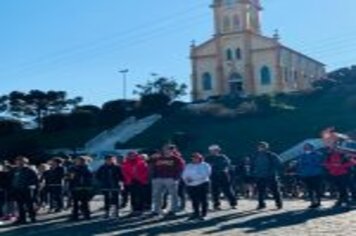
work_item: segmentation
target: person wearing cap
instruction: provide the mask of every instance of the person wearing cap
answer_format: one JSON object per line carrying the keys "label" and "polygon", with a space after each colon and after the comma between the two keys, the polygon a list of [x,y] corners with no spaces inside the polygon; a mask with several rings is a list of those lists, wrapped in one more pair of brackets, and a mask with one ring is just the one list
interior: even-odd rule
{"label": "person wearing cap", "polygon": [[313,209],[314,208],[319,208],[321,205],[323,176],[324,172],[323,163],[324,159],[322,154],[316,151],[314,146],[312,144],[306,143],[303,148],[304,153],[297,158],[297,173],[298,175],[304,183],[307,189],[309,198],[310,198],[311,204],[309,208]]}
{"label": "person wearing cap", "polygon": [[15,167],[10,173],[10,188],[18,208],[19,216],[15,224],[23,224],[27,223],[27,219],[26,215],[29,214],[30,219],[32,223],[36,222],[36,213],[34,209],[34,197],[33,195],[38,186],[38,178],[36,172],[28,166],[29,162],[27,158],[23,157],[17,157],[15,161]]}
{"label": "person wearing cap", "polygon": [[213,145],[209,147],[210,156],[209,154],[206,158],[206,162],[209,163],[212,169],[211,182],[211,186],[213,205],[215,210],[220,210],[221,203],[220,202],[220,196],[222,192],[228,200],[232,209],[235,209],[237,205],[237,200],[233,191],[231,181],[231,160],[225,155],[221,153],[221,148],[217,145]]}
{"label": "person wearing cap", "polygon": [[85,219],[89,220],[91,217],[90,207],[89,202],[92,196],[93,186],[93,175],[88,166],[86,157],[79,157],[75,159],[75,164],[69,171],[69,177],[72,199],[73,197],[73,208],[71,218],[71,220],[76,221],[79,219],[79,209],[83,215]]}
{"label": "person wearing cap", "polygon": [[188,220],[194,220],[198,219],[200,220],[204,220],[207,214],[208,206],[208,199],[209,185],[211,173],[211,166],[204,161],[204,157],[199,153],[194,153],[192,156],[192,162],[186,166],[183,172],[182,177],[183,180],[187,186],[188,193],[191,199],[194,212],[192,216]]}
{"label": "person wearing cap", "polygon": [[151,161],[152,181],[152,191],[153,211],[153,215],[161,215],[162,211],[163,196],[167,191],[171,198],[171,207],[170,212],[168,212],[167,216],[174,216],[178,210],[179,197],[178,194],[179,181],[181,177],[182,173],[184,169],[185,163],[180,153],[174,145],[166,145],[162,148],[162,152],[155,154]]}
{"label": "person wearing cap", "polygon": [[124,179],[125,185],[127,186],[129,195],[131,200],[131,207],[132,209],[131,216],[137,216],[142,214],[144,210],[145,204],[145,187],[149,181],[149,169],[148,165],[141,155],[134,151],[130,151],[122,164],[122,171]]}
{"label": "person wearing cap", "polygon": [[258,205],[257,209],[260,210],[266,208],[266,204],[265,202],[267,189],[268,187],[271,191],[277,207],[279,209],[283,208],[283,203],[280,190],[279,178],[278,178],[282,170],[282,163],[278,155],[270,151],[270,145],[266,142],[260,142],[257,148],[257,152],[253,155],[251,159],[252,175],[254,178],[257,186],[258,198]]}
{"label": "person wearing cap", "polygon": [[102,193],[104,197],[104,207],[105,213],[104,217],[109,219],[110,215],[110,210],[111,206],[114,206],[114,217],[117,218],[119,217],[119,211],[120,203],[119,205],[120,184],[123,180],[122,172],[121,168],[118,164],[117,157],[115,156],[109,155],[105,157],[105,163],[101,166],[99,168],[96,174],[96,178],[99,184]]}

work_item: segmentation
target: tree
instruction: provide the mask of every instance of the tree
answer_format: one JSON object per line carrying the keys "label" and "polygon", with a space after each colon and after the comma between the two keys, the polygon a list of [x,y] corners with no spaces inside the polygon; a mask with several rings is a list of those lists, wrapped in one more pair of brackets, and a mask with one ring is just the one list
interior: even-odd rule
{"label": "tree", "polygon": [[90,109],[87,110],[83,109],[74,109],[71,113],[67,114],[55,114],[47,116],[43,118],[43,131],[48,132],[55,132],[67,130],[71,129],[72,130],[76,130],[85,128],[89,128],[97,125],[98,116],[95,112]]}
{"label": "tree", "polygon": [[116,125],[120,122],[124,120],[129,115],[132,108],[130,102],[125,100],[112,100],[114,101],[109,101],[103,104],[101,111],[99,115],[99,120],[102,125],[109,127]]}
{"label": "tree", "polygon": [[187,86],[184,84],[180,84],[176,81],[174,79],[170,79],[162,77],[152,82],[152,81],[147,82],[147,84],[143,85],[136,85],[137,90],[134,92],[140,96],[140,106],[141,110],[144,114],[147,113],[164,113],[167,109],[171,103],[182,96],[186,95]]}
{"label": "tree", "polygon": [[23,118],[34,118],[38,123],[41,129],[43,125],[42,122],[44,117],[54,114],[66,113],[71,111],[82,101],[82,97],[76,97],[72,99],[68,99],[66,92],[62,91],[50,91],[46,92],[38,90],[32,90],[31,92],[25,93],[17,91],[12,92],[8,96],[4,96],[0,99],[0,103],[2,108],[16,117]]}
{"label": "tree", "polygon": [[20,121],[12,120],[0,120],[0,136],[4,136],[12,134],[22,130],[22,123]]}
{"label": "tree", "polygon": [[158,94],[167,96],[170,100],[170,101],[174,101],[182,96],[186,95],[187,85],[183,84],[179,84],[176,80],[163,77],[161,77],[154,81],[149,81],[144,85],[136,85],[137,90],[135,91],[134,92],[142,97],[149,95]]}
{"label": "tree", "polygon": [[65,130],[69,128],[69,119],[67,114],[52,114],[54,115],[49,115],[45,117],[44,117],[42,122],[43,128],[42,128],[44,132],[48,132],[48,133],[61,131]]}
{"label": "tree", "polygon": [[329,73],[328,76],[329,78],[333,79],[342,83],[350,84],[351,83],[355,83],[356,81],[356,66],[352,66],[350,67],[346,67],[338,69]]}
{"label": "tree", "polygon": [[90,112],[96,115],[100,114],[101,110],[101,108],[94,105],[84,105],[80,106],[77,106],[74,110],[73,112],[79,112],[83,111]]}
{"label": "tree", "polygon": [[140,109],[143,115],[146,115],[154,113],[165,113],[168,109],[171,102],[171,101],[168,96],[158,93],[156,94],[150,94],[142,96],[140,102]]}
{"label": "tree", "polygon": [[69,127],[72,129],[77,129],[94,127],[97,123],[97,114],[94,113],[94,112],[87,110],[77,110],[79,111],[72,112],[72,113],[68,115],[69,123]]}

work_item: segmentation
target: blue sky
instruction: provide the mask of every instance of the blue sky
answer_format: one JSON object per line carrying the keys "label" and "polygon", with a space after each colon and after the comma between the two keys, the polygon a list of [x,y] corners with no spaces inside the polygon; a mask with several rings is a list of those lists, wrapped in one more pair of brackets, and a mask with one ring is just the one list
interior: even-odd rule
{"label": "blue sky", "polygon": [[[129,68],[129,95],[137,83],[143,83],[154,73],[175,78],[181,82],[189,83],[190,63],[188,58],[190,41],[194,39],[199,43],[207,39],[213,34],[212,13],[208,6],[212,0],[37,0],[0,0],[0,9],[0,95],[14,90],[47,89],[67,90],[70,96],[83,96],[86,103],[100,104],[108,100],[122,97],[122,80],[118,70]],[[280,30],[282,41],[286,45],[301,51],[328,64],[328,70],[356,63],[356,22],[353,17],[356,6],[356,0],[261,0],[265,10],[262,17],[264,35],[272,35],[275,28]]]}

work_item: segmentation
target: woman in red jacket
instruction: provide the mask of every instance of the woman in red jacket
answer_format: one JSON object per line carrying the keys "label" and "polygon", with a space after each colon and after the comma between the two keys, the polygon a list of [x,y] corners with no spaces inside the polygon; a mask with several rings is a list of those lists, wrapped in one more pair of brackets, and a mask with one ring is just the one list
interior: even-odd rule
{"label": "woman in red jacket", "polygon": [[329,155],[324,164],[330,177],[338,191],[339,195],[339,198],[334,207],[346,206],[350,205],[349,204],[349,197],[350,175],[350,171],[351,167],[355,165],[355,160],[349,158],[343,153],[337,150],[331,150]]}
{"label": "woman in red jacket", "polygon": [[127,186],[131,201],[132,211],[132,215],[136,216],[142,214],[144,210],[144,199],[145,195],[143,191],[146,184],[147,185],[149,181],[149,169],[147,164],[143,158],[139,154],[135,152],[130,152],[127,156],[122,164],[122,172],[124,179],[125,186]]}

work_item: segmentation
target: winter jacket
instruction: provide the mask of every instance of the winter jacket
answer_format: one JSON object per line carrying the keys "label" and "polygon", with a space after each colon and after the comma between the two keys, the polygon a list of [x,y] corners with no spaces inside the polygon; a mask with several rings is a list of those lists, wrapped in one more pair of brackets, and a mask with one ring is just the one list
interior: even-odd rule
{"label": "winter jacket", "polygon": [[140,155],[138,155],[133,159],[127,159],[123,162],[122,167],[122,173],[124,178],[124,182],[126,186],[130,185],[136,182],[140,183],[141,184],[147,184],[149,181],[149,169],[148,164],[144,161]]}
{"label": "winter jacket", "polygon": [[20,191],[27,190],[31,187],[35,187],[38,186],[38,177],[35,171],[28,167],[15,167],[10,173],[10,178],[9,176],[10,184],[10,188],[15,191]]}
{"label": "winter jacket", "polygon": [[75,191],[78,190],[88,190],[92,189],[93,185],[93,175],[91,171],[89,170],[88,166],[84,165],[86,166],[74,166],[69,170],[70,188]]}
{"label": "winter jacket", "polygon": [[222,174],[228,174],[231,168],[231,162],[229,158],[225,155],[221,154],[222,155],[213,155],[207,156],[205,161],[211,166],[212,170],[212,177],[218,176]]}
{"label": "winter jacket", "polygon": [[96,179],[97,179],[101,189],[103,190],[118,189],[120,188],[119,182],[123,181],[122,171],[120,166],[116,165],[112,165],[104,164],[98,170],[96,174]]}
{"label": "winter jacket", "polygon": [[203,162],[198,164],[194,164],[192,163],[187,165],[184,170],[182,176],[182,178],[184,182],[187,186],[197,186],[210,181],[210,177],[212,172],[211,166],[207,163]]}
{"label": "winter jacket", "polygon": [[270,178],[277,177],[281,171],[282,169],[282,163],[278,155],[272,152],[268,151],[264,152],[258,152],[252,157],[251,161],[252,161],[251,165],[252,169],[252,176],[258,178]]}
{"label": "winter jacket", "polygon": [[350,170],[350,169],[354,164],[354,163],[344,157],[344,155],[338,152],[335,152],[331,153],[324,163],[324,165],[331,176],[340,176],[349,174]]}
{"label": "winter jacket", "polygon": [[61,166],[45,171],[42,177],[44,179],[46,186],[59,186],[63,185],[64,174],[64,168]]}
{"label": "winter jacket", "polygon": [[4,171],[0,171],[0,191],[8,190],[9,188],[9,180],[10,182],[9,176],[10,174],[9,173]]}
{"label": "winter jacket", "polygon": [[322,175],[324,171],[323,162],[323,156],[318,152],[312,152],[310,153],[305,153],[298,157],[297,164],[297,174],[301,177],[309,177],[318,176]]}
{"label": "winter jacket", "polygon": [[181,178],[181,175],[184,169],[185,163],[181,156],[179,155],[173,155],[169,157],[161,156],[160,156],[152,160],[152,166],[151,164],[152,170],[152,174],[153,178],[172,178],[177,180]]}

